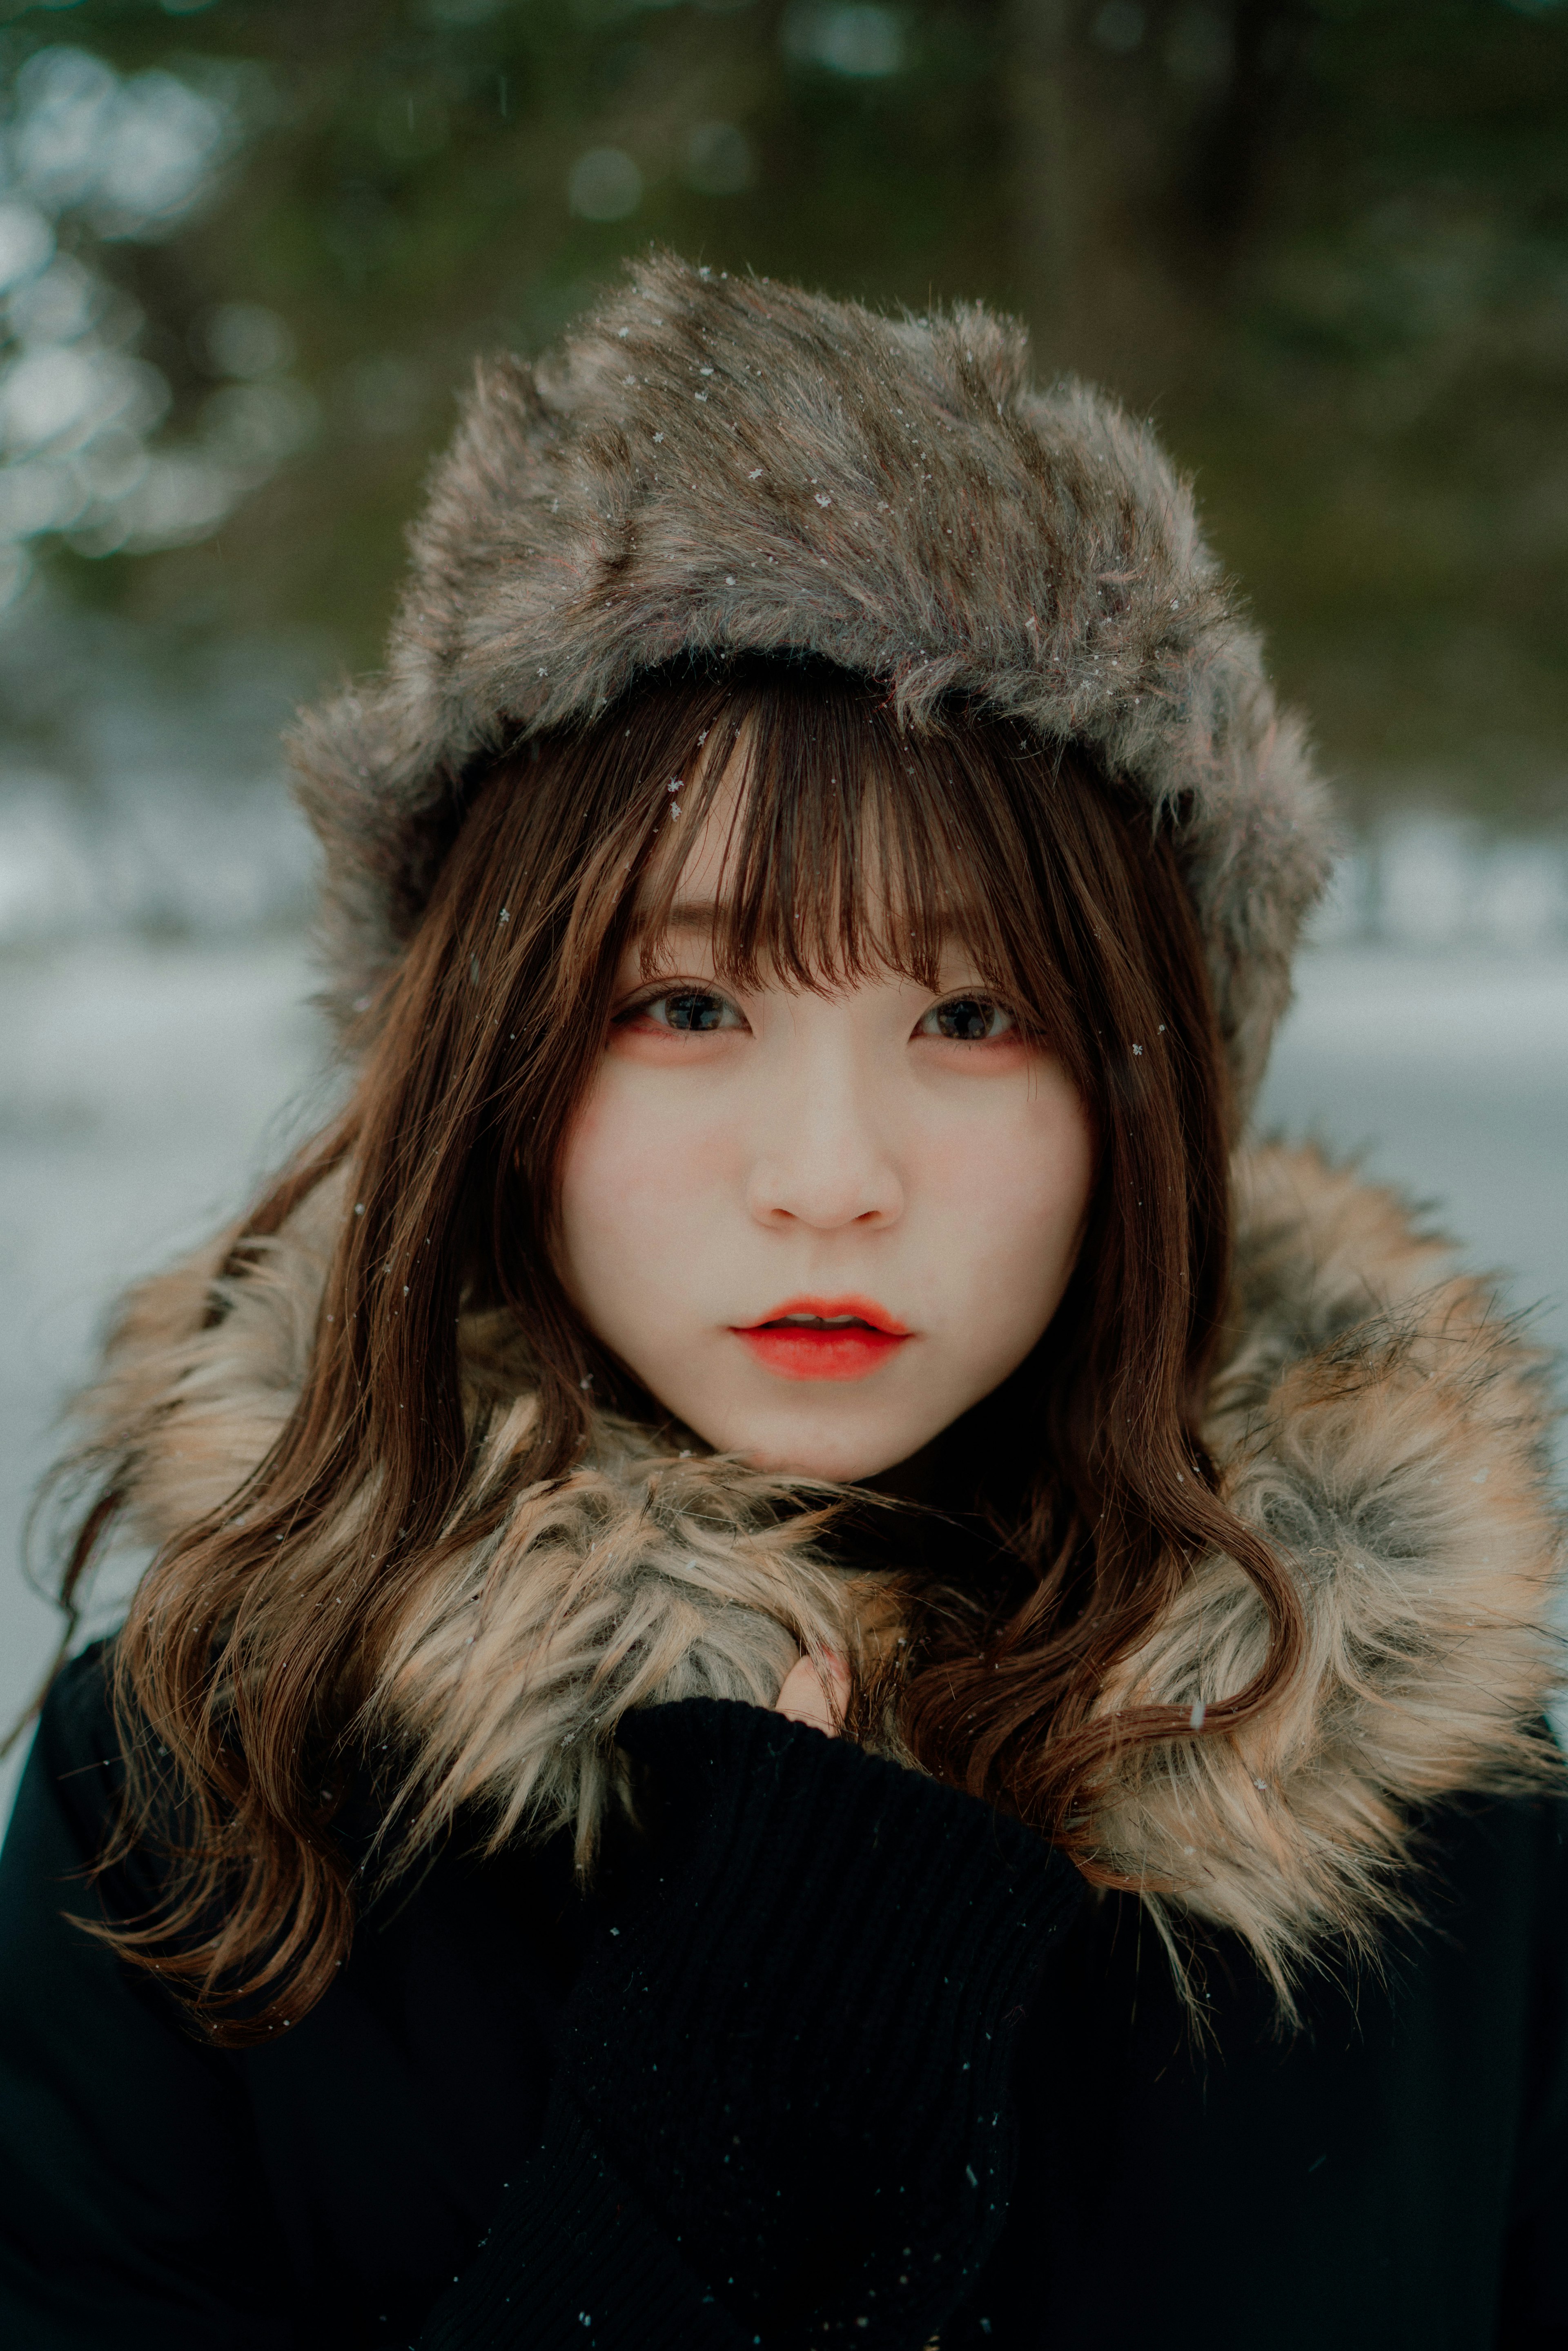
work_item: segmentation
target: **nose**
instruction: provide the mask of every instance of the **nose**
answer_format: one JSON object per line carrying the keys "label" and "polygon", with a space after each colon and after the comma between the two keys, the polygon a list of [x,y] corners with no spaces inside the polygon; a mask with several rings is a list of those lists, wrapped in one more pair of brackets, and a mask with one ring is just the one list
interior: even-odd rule
{"label": "nose", "polygon": [[896,1222],[904,1208],[904,1186],[868,1071],[862,1066],[850,1021],[832,1018],[835,1007],[818,1003],[798,1019],[790,1050],[770,1071],[768,1111],[746,1188],[749,1212],[758,1222],[775,1228],[795,1224],[827,1233],[856,1225],[870,1231]]}

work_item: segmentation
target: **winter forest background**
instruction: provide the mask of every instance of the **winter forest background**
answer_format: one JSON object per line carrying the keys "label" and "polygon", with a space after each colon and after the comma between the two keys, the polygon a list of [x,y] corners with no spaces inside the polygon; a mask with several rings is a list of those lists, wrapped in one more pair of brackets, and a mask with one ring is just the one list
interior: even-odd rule
{"label": "winter forest background", "polygon": [[1249,591],[1286,695],[1307,706],[1353,821],[1352,849],[1308,963],[1266,1105],[1434,1198],[1552,1341],[1568,1330],[1568,6],[1558,0],[0,0],[0,1714],[20,1699],[48,1648],[50,1614],[20,1577],[22,1518],[114,1289],[232,1209],[330,1088],[307,996],[310,847],[283,793],[276,735],[295,701],[375,657],[420,480],[478,349],[539,349],[647,241],[890,303],[981,295],[1030,320],[1042,371],[1089,374],[1151,414],[1198,485],[1214,538]]}

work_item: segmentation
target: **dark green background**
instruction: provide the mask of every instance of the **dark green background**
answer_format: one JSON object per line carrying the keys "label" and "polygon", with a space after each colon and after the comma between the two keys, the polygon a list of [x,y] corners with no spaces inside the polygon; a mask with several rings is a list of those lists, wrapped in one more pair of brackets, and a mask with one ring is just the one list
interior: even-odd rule
{"label": "dark green background", "polygon": [[[372,663],[401,564],[401,532],[477,348],[544,345],[627,254],[657,238],[716,266],[785,274],[841,293],[913,306],[977,294],[1028,318],[1044,371],[1086,372],[1153,415],[1197,484],[1219,548],[1249,590],[1287,691],[1310,707],[1329,763],[1361,806],[1414,798],[1535,826],[1568,808],[1568,8],[1544,0],[1155,0],[1141,12],[1085,0],[912,0],[891,12],[899,68],[862,74],[834,66],[822,15],[769,0],[90,0],[54,6],[0,4],[0,76],[47,43],[88,47],[124,68],[243,60],[248,132],[216,201],[163,242],[95,246],[93,262],[132,291],[149,318],[140,347],[174,382],[173,434],[212,390],[194,329],[216,302],[256,301],[287,319],[321,418],[313,443],[207,540],[156,556],[50,555],[56,578],[169,644],[294,632],[316,669]],[[567,192],[573,162],[597,146],[631,154],[645,183],[636,210],[608,223],[574,217]],[[748,186],[706,192],[693,133],[715,121],[739,129],[754,160]]]}

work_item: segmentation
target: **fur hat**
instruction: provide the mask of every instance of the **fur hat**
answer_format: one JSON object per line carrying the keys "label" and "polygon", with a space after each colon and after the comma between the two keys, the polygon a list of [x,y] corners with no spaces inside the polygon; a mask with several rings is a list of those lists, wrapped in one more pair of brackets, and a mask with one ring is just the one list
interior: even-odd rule
{"label": "fur hat", "polygon": [[815,654],[886,686],[904,725],[917,728],[955,697],[1022,722],[1047,746],[1079,743],[1171,825],[1201,928],[1241,1115],[1290,994],[1291,954],[1333,856],[1333,826],[1297,721],[1277,710],[1257,643],[1197,528],[1191,495],[1145,427],[1081,384],[1032,385],[1023,329],[972,305],[923,319],[892,319],[759,278],[737,279],[653,255],[542,363],[506,357],[482,365],[452,448],[436,470],[383,675],[302,719],[293,739],[300,799],[326,849],[324,941],[335,1003],[347,1013],[399,956],[422,913],[476,767],[527,737],[588,720],[649,671],[685,655]]}

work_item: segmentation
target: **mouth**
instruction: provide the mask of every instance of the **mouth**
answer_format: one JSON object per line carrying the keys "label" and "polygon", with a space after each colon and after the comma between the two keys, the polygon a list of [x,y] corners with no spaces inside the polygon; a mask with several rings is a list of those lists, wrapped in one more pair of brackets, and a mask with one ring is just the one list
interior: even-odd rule
{"label": "mouth", "polygon": [[778,1376],[789,1380],[843,1381],[866,1377],[908,1343],[913,1334],[880,1305],[858,1296],[840,1299],[796,1298],[787,1301],[750,1326],[731,1326],[755,1359]]}

